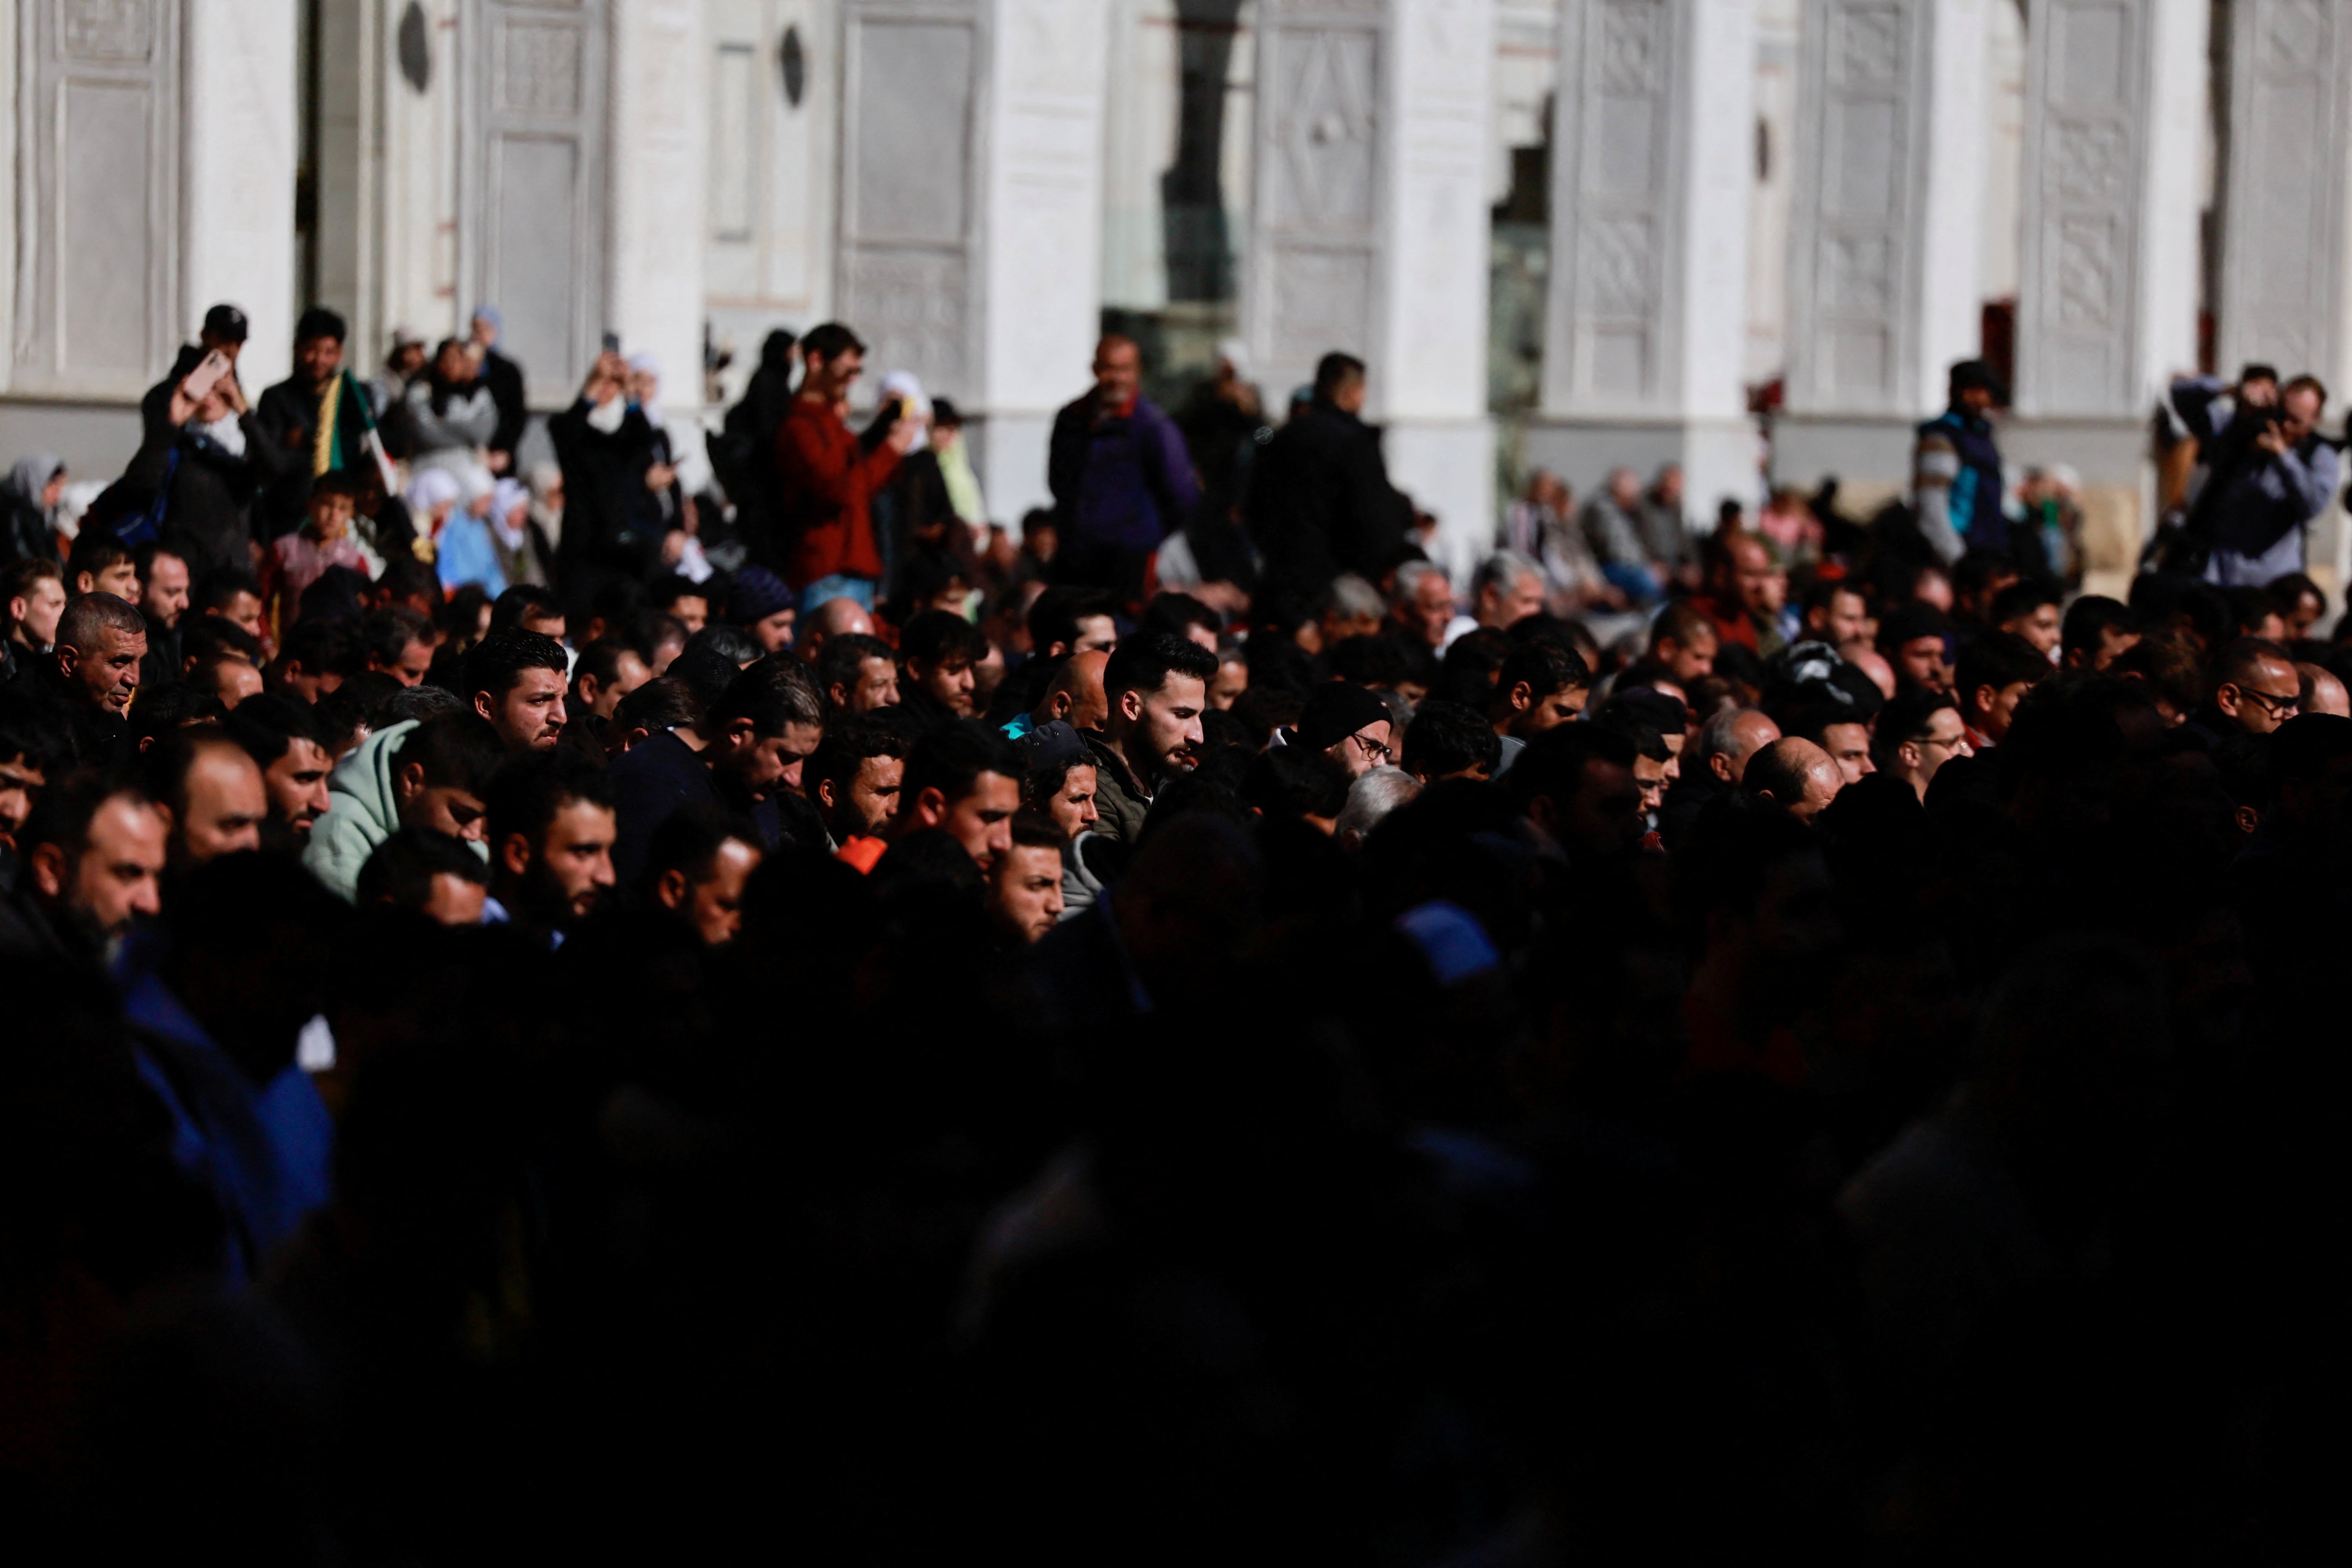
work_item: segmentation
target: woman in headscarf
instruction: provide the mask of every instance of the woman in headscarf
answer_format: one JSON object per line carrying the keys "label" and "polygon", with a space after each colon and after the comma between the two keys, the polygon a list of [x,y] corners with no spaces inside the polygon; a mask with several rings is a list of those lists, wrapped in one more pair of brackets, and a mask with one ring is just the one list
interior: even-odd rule
{"label": "woman in headscarf", "polygon": [[930,432],[933,408],[918,378],[910,372],[892,371],[879,384],[886,426],[892,404],[904,403],[906,416],[919,426],[919,433],[882,490],[872,499],[871,514],[876,540],[884,555],[884,579],[894,600],[906,595],[905,570],[919,556],[946,554],[969,573],[972,552],[968,531],[957,525],[960,520]]}
{"label": "woman in headscarf", "polygon": [[489,388],[478,376],[475,354],[460,341],[447,338],[437,348],[428,374],[411,383],[403,395],[415,445],[414,464],[429,468],[477,464],[497,429],[500,414]]}
{"label": "woman in headscarf", "polygon": [[533,520],[534,500],[530,487],[519,480],[503,478],[497,482],[487,518],[492,552],[508,585],[548,586],[552,580],[549,568],[552,552],[539,533]]}
{"label": "woman in headscarf", "polygon": [[0,559],[12,560],[30,558],[58,561],[56,515],[68,475],[62,458],[51,453],[38,453],[16,462],[4,496],[6,511],[5,531],[0,535]]}
{"label": "woman in headscarf", "polygon": [[448,512],[440,531],[436,545],[435,567],[446,590],[476,584],[495,600],[509,585],[494,537],[491,512],[497,495],[497,486],[485,467],[469,464],[449,471],[461,488],[461,504]]}

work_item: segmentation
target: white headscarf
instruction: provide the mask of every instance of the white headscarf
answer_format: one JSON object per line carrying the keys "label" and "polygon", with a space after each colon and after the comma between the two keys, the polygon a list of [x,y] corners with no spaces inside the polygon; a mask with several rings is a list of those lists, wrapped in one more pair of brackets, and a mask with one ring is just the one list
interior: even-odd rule
{"label": "white headscarf", "polygon": [[429,526],[428,519],[435,510],[458,502],[465,492],[457,476],[446,468],[436,467],[422,469],[415,475],[406,491],[405,500],[413,520],[420,529]]}

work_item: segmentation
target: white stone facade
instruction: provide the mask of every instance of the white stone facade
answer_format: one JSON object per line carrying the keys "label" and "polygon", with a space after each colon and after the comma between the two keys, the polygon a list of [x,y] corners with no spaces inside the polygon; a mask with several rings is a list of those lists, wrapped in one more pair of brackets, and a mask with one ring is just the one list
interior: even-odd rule
{"label": "white stone facade", "polygon": [[[1009,522],[1044,498],[1044,437],[1054,409],[1087,386],[1088,347],[1107,319],[1144,338],[1164,397],[1237,337],[1274,405],[1334,347],[1365,357],[1393,472],[1444,523],[1444,552],[1465,563],[1488,542],[1497,489],[1543,461],[1586,490],[1614,463],[1683,462],[1694,515],[1759,488],[1752,399],[1779,384],[1770,451],[1781,481],[1838,474],[1862,497],[1900,486],[1912,422],[1940,407],[1947,364],[1978,353],[1984,321],[2015,323],[2013,454],[2068,460],[2138,508],[2140,427],[2163,381],[2198,360],[2265,359],[2352,385],[2352,289],[2343,258],[2352,199],[2352,5],[2330,0],[40,0],[0,9],[0,75],[16,97],[0,135],[16,185],[0,217],[13,264],[0,286],[0,446],[57,449],[94,478],[127,453],[132,402],[215,299],[242,304],[255,326],[247,381],[282,374],[294,313],[312,299],[350,318],[354,361],[373,363],[394,325],[438,337],[491,301],[543,407],[564,402],[607,331],[663,360],[667,399],[689,416],[734,394],[770,329],[845,318],[874,342],[873,370],[910,369],[967,409],[994,509]],[[706,344],[733,362],[707,381]]]}

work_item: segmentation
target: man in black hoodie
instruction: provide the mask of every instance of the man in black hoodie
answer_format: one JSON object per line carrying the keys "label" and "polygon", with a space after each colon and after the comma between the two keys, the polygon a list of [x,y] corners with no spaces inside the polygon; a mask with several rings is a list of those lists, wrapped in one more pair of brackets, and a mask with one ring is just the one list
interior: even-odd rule
{"label": "man in black hoodie", "polygon": [[1257,460],[1246,509],[1252,534],[1266,560],[1266,591],[1314,599],[1342,572],[1354,572],[1376,581],[1405,535],[1412,520],[1412,504],[1389,480],[1377,431],[1360,417],[1366,395],[1366,366],[1353,356],[1331,353],[1318,364],[1313,399],[1276,434]]}

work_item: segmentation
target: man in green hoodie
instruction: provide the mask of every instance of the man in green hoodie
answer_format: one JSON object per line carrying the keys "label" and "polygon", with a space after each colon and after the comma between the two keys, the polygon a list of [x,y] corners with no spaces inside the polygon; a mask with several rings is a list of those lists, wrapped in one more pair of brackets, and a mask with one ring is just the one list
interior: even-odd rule
{"label": "man in green hoodie", "polygon": [[403,826],[421,826],[467,841],[487,859],[483,840],[485,801],[489,779],[507,753],[497,728],[476,712],[461,711],[393,725],[370,736],[338,763],[329,780],[330,809],[313,826],[302,861],[320,881],[348,901],[354,900],[359,872],[376,846]]}

